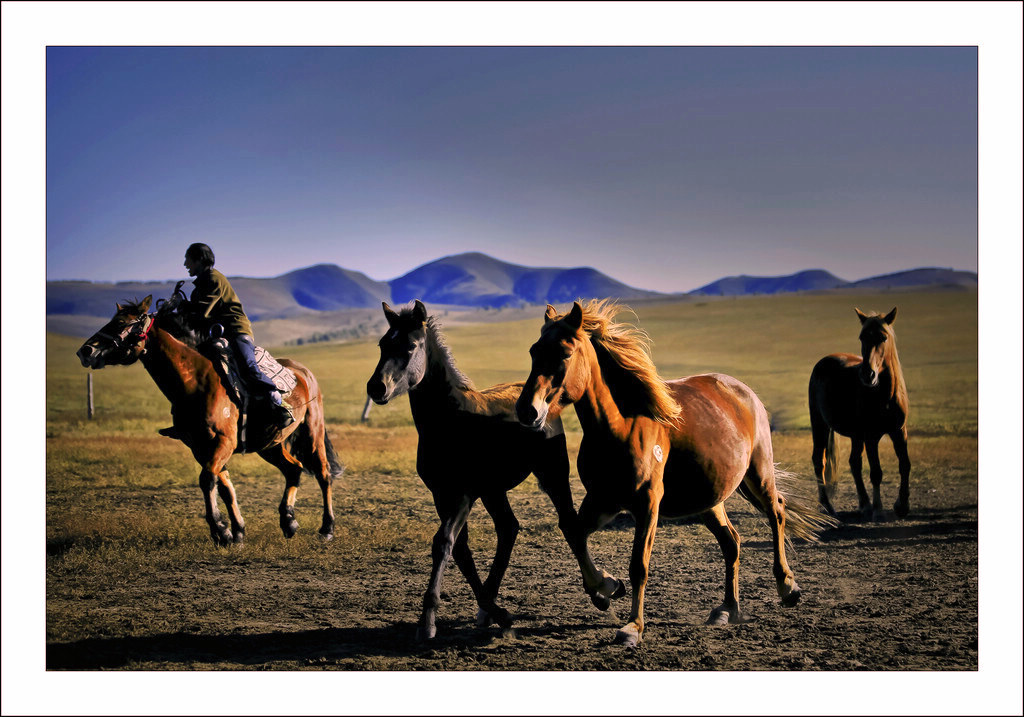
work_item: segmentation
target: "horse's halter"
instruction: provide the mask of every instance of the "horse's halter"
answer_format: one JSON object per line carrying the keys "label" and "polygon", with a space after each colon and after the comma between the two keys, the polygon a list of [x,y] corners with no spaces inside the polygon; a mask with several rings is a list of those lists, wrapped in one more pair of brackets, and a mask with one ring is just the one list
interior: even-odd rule
{"label": "horse's halter", "polygon": [[125,362],[131,357],[130,353],[137,347],[142,346],[142,350],[131,360],[136,359],[145,352],[144,345],[155,322],[156,313],[145,313],[136,318],[125,322],[118,333],[107,333],[108,328],[115,322],[111,322],[92,337],[89,343],[98,338],[106,339],[109,343],[109,347],[102,349],[100,353]]}

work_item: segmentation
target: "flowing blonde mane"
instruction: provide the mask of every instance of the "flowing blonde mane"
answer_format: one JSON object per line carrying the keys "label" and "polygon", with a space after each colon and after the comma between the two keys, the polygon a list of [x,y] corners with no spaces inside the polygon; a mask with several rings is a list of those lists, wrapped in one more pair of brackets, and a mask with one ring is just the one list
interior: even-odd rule
{"label": "flowing blonde mane", "polygon": [[891,380],[891,395],[907,414],[909,404],[906,385],[895,342],[896,337],[893,326],[882,321],[883,330],[887,332],[889,338],[886,342],[884,358],[884,363],[890,372]]}
{"label": "flowing blonde mane", "polygon": [[[675,422],[681,417],[681,408],[672,396],[667,385],[659,375],[650,356],[651,339],[645,331],[634,326],[612,321],[617,314],[629,309],[607,299],[589,301],[583,308],[583,321],[581,329],[589,337],[597,352],[610,389],[620,406],[631,397],[639,396],[640,405],[634,407],[639,412],[648,413],[657,421],[668,424]],[[609,357],[611,362],[602,360],[605,356]]]}

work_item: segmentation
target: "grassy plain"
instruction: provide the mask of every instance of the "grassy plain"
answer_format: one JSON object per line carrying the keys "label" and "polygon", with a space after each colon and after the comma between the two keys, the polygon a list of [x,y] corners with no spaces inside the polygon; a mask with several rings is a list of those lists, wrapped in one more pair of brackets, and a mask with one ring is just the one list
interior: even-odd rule
{"label": "grassy plain", "polygon": [[[279,473],[255,456],[236,456],[229,465],[247,523],[247,546],[241,550],[214,550],[209,540],[196,479],[199,470],[184,445],[155,434],[169,419],[169,406],[141,366],[108,368],[93,373],[96,415],[91,421],[85,415],[86,373],[73,354],[82,340],[49,333],[46,350],[46,428],[47,644],[57,646],[96,640],[156,639],[161,635],[279,634],[338,625],[352,597],[338,604],[337,581],[363,585],[357,606],[366,629],[414,621],[429,569],[429,541],[437,525],[429,494],[415,475],[415,435],[406,398],[372,409],[368,423],[360,423],[367,381],[379,357],[375,341],[270,347],[275,355],[298,359],[317,374],[324,396],[329,429],[347,470],[336,492],[337,539],[323,546],[315,540],[320,495],[313,480],[304,480],[297,507],[302,528],[296,540],[284,541],[277,526],[276,507],[284,483]],[[977,515],[978,356],[976,291],[892,293],[834,293],[639,304],[619,318],[643,326],[654,341],[654,358],[665,379],[711,370],[733,374],[757,390],[774,418],[776,459],[784,468],[805,475],[810,472],[806,385],[811,368],[820,356],[837,351],[857,352],[859,325],[852,307],[884,312],[898,305],[897,344],[909,387],[912,509],[939,514],[953,506]],[[525,379],[529,369],[528,349],[541,327],[542,306],[535,319],[454,326],[446,332],[459,367],[480,386]],[[559,592],[582,594],[547,500],[532,477],[510,496],[525,528],[516,551],[549,550],[551,572],[563,579]],[[418,653],[413,664],[379,655],[330,663],[346,669],[509,669],[514,663],[481,661],[479,655]],[[700,607],[720,590],[720,559],[708,535],[685,525],[686,532],[658,541],[709,556],[710,581]],[[446,631],[475,613],[463,579],[453,569],[446,580]],[[629,540],[614,529],[594,535],[595,554],[615,554],[615,572],[624,573]],[[178,656],[171,668],[253,667],[244,660]],[[151,650],[145,654],[111,659],[98,666],[158,669],[168,666]],[[477,508],[472,546],[483,559],[493,553],[493,533]],[[886,439],[882,449],[885,504],[895,500],[896,462]],[[291,669],[329,666],[288,654],[260,664]],[[852,511],[857,501],[847,473],[840,485],[837,508]],[[625,655],[613,669],[680,669],[671,663],[640,664]],[[951,654],[954,664],[977,665],[976,638],[972,652],[961,645]],[[573,412],[566,414],[571,460],[581,437]],[[849,442],[843,440],[839,458],[844,469]],[[244,587],[245,575],[259,575],[259,584]],[[572,466],[577,505],[583,492]],[[742,515],[747,508],[733,499],[729,509]],[[274,599],[276,589],[293,597]]]}

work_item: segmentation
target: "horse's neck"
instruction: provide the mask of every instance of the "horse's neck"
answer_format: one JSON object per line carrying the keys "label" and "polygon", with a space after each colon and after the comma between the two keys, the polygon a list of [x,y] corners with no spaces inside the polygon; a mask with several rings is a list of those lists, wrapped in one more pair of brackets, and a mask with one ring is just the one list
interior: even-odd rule
{"label": "horse's neck", "polygon": [[196,362],[203,359],[201,354],[171,336],[167,331],[157,328],[147,342],[146,350],[142,357],[141,362],[165,396],[173,403],[179,400],[194,389],[196,384]]}
{"label": "horse's neck", "polygon": [[574,405],[584,433],[589,431],[593,434],[607,434],[624,439],[629,430],[628,421],[623,415],[616,402],[602,371],[596,352],[588,342],[583,345],[587,362],[587,384],[582,396]]}
{"label": "horse's neck", "polygon": [[457,408],[463,395],[468,391],[463,378],[453,364],[450,353],[443,348],[432,329],[428,333],[426,348],[426,368],[424,377],[417,386],[409,391],[411,409],[417,425],[429,425],[429,422],[440,415],[453,413]]}

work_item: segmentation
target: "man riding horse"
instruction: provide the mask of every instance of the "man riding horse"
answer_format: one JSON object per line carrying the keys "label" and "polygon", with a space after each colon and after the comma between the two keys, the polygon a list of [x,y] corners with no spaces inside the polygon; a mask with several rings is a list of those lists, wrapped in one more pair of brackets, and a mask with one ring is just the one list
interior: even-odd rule
{"label": "man riding horse", "polygon": [[[215,325],[223,327],[223,335],[233,349],[243,379],[256,398],[265,397],[271,407],[270,419],[276,429],[284,429],[294,421],[291,411],[283,402],[280,392],[274,382],[263,373],[255,358],[252,328],[239,299],[227,278],[214,268],[215,258],[212,249],[204,243],[193,243],[187,249],[184,258],[184,266],[193,278],[194,288],[189,299],[180,301],[178,311],[184,315],[192,327],[206,333]],[[172,435],[175,429],[171,428],[160,431],[165,435]]]}

